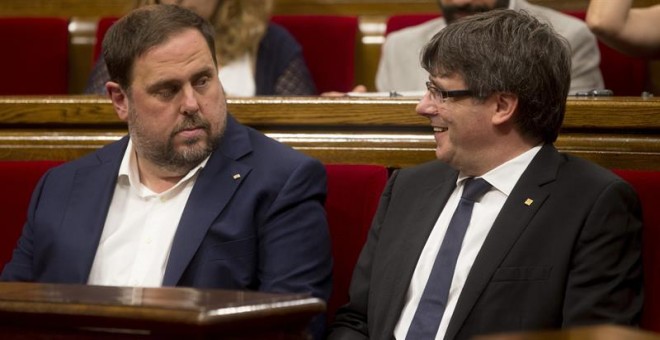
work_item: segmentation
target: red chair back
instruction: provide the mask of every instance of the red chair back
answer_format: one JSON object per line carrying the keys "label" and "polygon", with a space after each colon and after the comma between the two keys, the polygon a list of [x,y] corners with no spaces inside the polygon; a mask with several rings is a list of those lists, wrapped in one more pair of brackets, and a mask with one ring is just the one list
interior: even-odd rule
{"label": "red chair back", "polygon": [[643,214],[643,252],[644,282],[645,292],[644,307],[641,324],[642,328],[660,333],[660,269],[660,248],[657,244],[660,238],[660,171],[614,170],[614,172],[633,186],[637,193],[641,202]]}
{"label": "red chair back", "polygon": [[288,15],[275,15],[271,20],[287,29],[301,45],[303,50],[303,55],[319,93],[330,91],[349,92],[354,86],[355,53],[358,28],[358,20],[356,16]]}
{"label": "red chair back", "polygon": [[102,52],[102,42],[105,35],[110,26],[120,18],[116,17],[101,17],[98,23],[96,34],[96,41],[94,45],[93,56],[93,64],[97,61]]}
{"label": "red chair back", "polygon": [[328,191],[325,207],[331,238],[334,263],[333,274],[333,291],[327,307],[328,323],[333,321],[336,309],[348,302],[348,291],[353,271],[359,255],[366,240],[369,229],[389,173],[385,167],[376,165],[351,165],[327,164],[326,168],[328,180]]}
{"label": "red chair back", "polygon": [[0,74],[4,77],[0,85],[0,95],[57,95],[68,94],[68,81],[69,43],[68,20],[63,18],[13,17],[2,17],[0,21],[0,46],[3,46],[3,51],[0,55]]}
{"label": "red chair back", "polygon": [[5,193],[0,196],[0,205],[6,213],[3,216],[3,228],[0,239],[0,271],[4,266],[10,259],[12,252],[15,247],[27,217],[27,212],[30,199],[33,191],[40,178],[48,169],[62,163],[57,161],[4,161],[0,163],[0,181]]}

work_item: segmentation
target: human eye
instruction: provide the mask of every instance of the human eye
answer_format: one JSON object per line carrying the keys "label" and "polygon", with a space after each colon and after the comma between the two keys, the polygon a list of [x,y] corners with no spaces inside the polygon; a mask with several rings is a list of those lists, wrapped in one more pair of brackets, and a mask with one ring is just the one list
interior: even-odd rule
{"label": "human eye", "polygon": [[194,83],[196,87],[203,87],[207,86],[210,80],[208,76],[203,76],[199,78]]}
{"label": "human eye", "polygon": [[171,99],[179,92],[179,88],[176,86],[165,86],[157,89],[153,92],[155,96],[163,100],[167,100]]}
{"label": "human eye", "polygon": [[426,84],[427,89],[430,93],[433,98],[441,97],[441,93],[439,89],[431,81],[427,81]]}
{"label": "human eye", "polygon": [[175,97],[181,90],[182,85],[181,82],[174,80],[164,80],[162,81],[156,82],[146,88],[146,93],[160,100],[169,100]]}

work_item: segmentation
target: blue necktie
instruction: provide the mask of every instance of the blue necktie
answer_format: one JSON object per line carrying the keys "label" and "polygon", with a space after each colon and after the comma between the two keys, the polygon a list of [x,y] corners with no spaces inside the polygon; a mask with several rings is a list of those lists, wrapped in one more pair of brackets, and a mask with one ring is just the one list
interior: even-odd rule
{"label": "blue necktie", "polygon": [[447,304],[448,296],[457,260],[465,234],[471,218],[474,202],[479,200],[492,186],[482,178],[475,179],[471,177],[465,180],[463,193],[456,209],[451,219],[445,236],[442,243],[420,301],[406,336],[406,340],[434,339],[436,335],[445,309]]}

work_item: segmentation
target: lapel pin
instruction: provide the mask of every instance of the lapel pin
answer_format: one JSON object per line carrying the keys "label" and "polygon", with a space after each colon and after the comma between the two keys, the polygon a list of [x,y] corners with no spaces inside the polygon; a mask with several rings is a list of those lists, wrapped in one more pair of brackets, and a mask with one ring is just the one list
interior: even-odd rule
{"label": "lapel pin", "polygon": [[530,206],[531,206],[531,205],[533,202],[534,201],[530,198],[527,198],[524,203],[525,205]]}
{"label": "lapel pin", "polygon": [[241,175],[239,174],[234,174],[233,177],[234,180],[236,180],[240,179]]}

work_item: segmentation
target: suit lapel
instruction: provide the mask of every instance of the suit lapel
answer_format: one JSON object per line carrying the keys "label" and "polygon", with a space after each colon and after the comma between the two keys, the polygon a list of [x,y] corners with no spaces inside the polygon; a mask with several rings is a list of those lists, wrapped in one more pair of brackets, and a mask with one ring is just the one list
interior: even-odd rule
{"label": "suit lapel", "polygon": [[[405,229],[405,237],[401,237],[401,230],[392,233],[392,240],[383,242],[383,244],[392,244],[391,249],[396,249],[401,251],[386,251],[387,257],[384,262],[392,269],[385,271],[386,275],[381,283],[385,286],[385,291],[390,292],[391,296],[383,297],[386,307],[382,308],[384,320],[378,324],[387,325],[387,332],[393,331],[404,305],[406,296],[417,262],[429,236],[434,227],[439,215],[455,187],[455,183],[458,173],[454,171],[454,175],[442,175],[442,170],[435,168],[435,177],[444,179],[428,187],[428,180],[425,175],[414,176],[421,179],[410,184],[406,191],[412,197],[404,197],[399,199],[407,203],[398,211],[392,211],[391,216],[405,216],[405,219],[390,227],[401,229]],[[434,201],[436,204],[427,204]]]}
{"label": "suit lapel", "polygon": [[62,269],[70,272],[62,277],[70,277],[72,283],[86,283],[89,275],[100,239],[116,183],[118,170],[128,139],[124,137],[120,142],[112,144],[97,153],[99,163],[79,168],[76,172],[73,181],[71,197],[63,220],[61,225],[67,230],[65,237],[71,238],[74,242],[69,242],[68,247],[76,248],[69,253],[76,255],[67,259],[67,267]]}
{"label": "suit lapel", "polygon": [[503,206],[474,262],[460,296],[446,333],[445,339],[453,339],[458,332],[497,268],[532,218],[542,206],[550,193],[542,187],[547,183],[555,180],[560,160],[560,155],[552,145],[545,145],[532,161],[521,177]]}
{"label": "suit lapel", "polygon": [[196,253],[212,223],[226,206],[242,182],[251,171],[251,167],[236,160],[249,153],[252,149],[246,128],[238,124],[232,117],[228,116],[226,129],[218,149],[214,152],[197,179],[184,210],[172,243],[172,247],[163,281],[163,286],[174,286],[178,283],[186,268]]}

